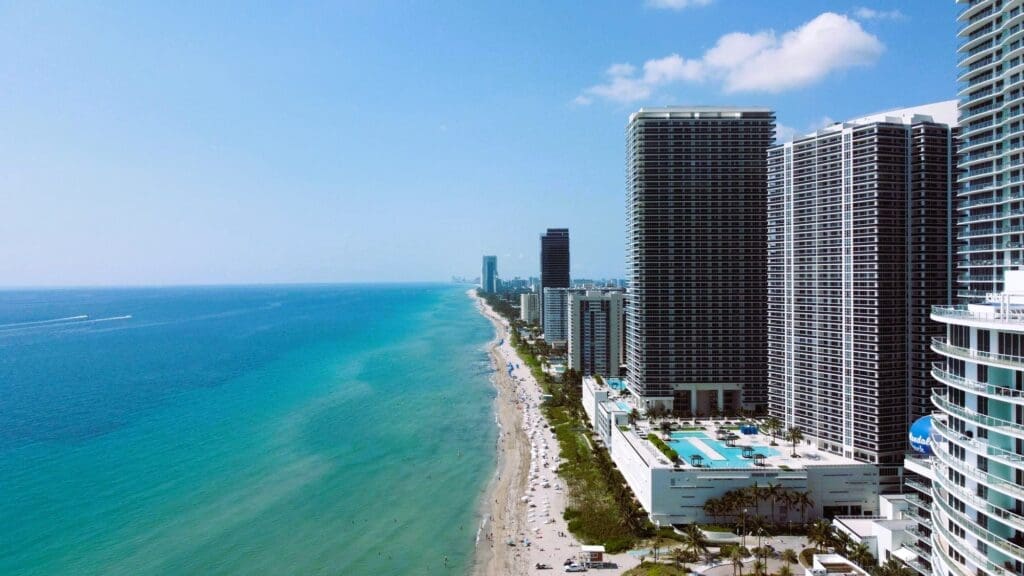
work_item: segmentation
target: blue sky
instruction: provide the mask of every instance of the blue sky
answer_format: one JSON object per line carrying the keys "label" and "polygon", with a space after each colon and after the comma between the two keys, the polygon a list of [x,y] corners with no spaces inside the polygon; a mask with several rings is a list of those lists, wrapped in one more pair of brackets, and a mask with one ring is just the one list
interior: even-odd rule
{"label": "blue sky", "polygon": [[787,133],[809,131],[830,120],[955,97],[956,8],[952,1],[884,2],[721,0],[454,2],[349,2],[317,4],[125,3],[0,3],[0,286],[444,280],[453,274],[476,275],[482,253],[497,253],[502,276],[536,275],[539,235],[546,227],[570,227],[574,277],[621,276],[624,270],[624,129],[629,113],[642,106],[673,104],[735,104],[772,106]]}

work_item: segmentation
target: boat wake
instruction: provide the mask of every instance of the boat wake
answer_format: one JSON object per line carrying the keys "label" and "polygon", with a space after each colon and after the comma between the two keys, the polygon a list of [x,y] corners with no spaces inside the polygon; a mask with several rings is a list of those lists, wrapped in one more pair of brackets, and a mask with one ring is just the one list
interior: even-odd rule
{"label": "boat wake", "polygon": [[75,316],[45,320],[21,322],[4,324],[0,324],[0,330],[16,328],[41,326],[52,325],[62,323],[77,322],[89,319],[88,315],[79,315]]}

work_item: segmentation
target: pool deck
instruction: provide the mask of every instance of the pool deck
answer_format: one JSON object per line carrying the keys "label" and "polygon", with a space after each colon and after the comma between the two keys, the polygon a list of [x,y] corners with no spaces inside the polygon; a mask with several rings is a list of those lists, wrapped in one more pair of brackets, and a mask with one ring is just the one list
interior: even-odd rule
{"label": "pool deck", "polygon": [[701,440],[695,437],[690,437],[685,439],[689,443],[700,451],[703,452],[705,457],[714,461],[724,461],[728,460],[727,458],[716,451],[710,446]]}

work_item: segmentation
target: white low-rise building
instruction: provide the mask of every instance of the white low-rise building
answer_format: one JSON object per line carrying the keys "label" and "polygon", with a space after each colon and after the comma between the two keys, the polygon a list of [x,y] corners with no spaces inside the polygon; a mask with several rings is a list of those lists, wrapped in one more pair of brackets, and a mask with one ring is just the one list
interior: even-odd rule
{"label": "white low-rise building", "polygon": [[714,522],[721,520],[707,513],[703,507],[709,499],[722,497],[729,491],[755,486],[779,485],[789,492],[809,492],[814,504],[804,509],[780,504],[770,511],[768,503],[761,506],[761,513],[781,521],[802,521],[824,516],[853,516],[875,517],[879,514],[878,471],[875,466],[819,450],[810,445],[797,445],[795,458],[790,445],[769,446],[771,439],[761,434],[736,434],[730,429],[717,434],[718,425],[708,422],[672,433],[665,442],[678,453],[679,460],[673,463],[646,436],[651,433],[647,420],[630,425],[627,418],[634,406],[633,399],[594,379],[586,378],[583,387],[584,408],[593,427],[609,448],[613,460],[653,522],[660,525]]}

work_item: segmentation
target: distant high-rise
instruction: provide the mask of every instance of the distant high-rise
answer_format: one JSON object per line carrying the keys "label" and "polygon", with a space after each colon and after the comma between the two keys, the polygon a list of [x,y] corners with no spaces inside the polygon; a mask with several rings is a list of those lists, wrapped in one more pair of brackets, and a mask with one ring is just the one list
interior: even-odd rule
{"label": "distant high-rise", "polygon": [[788,427],[797,427],[821,449],[880,466],[881,481],[898,488],[910,421],[931,413],[932,365],[939,357],[930,348],[932,337],[942,335],[943,329],[929,319],[930,307],[951,302],[952,200],[955,168],[952,124],[956,124],[956,100],[886,112],[834,125],[768,150],[768,388],[770,411]]}
{"label": "distant high-rise", "polygon": [[549,228],[545,234],[541,235],[540,265],[541,269],[540,286],[538,293],[540,299],[541,321],[542,323],[545,308],[544,301],[544,289],[549,288],[570,288],[570,255],[569,230],[562,228]]}
{"label": "distant high-rise", "polygon": [[621,352],[623,335],[623,293],[619,291],[590,290],[586,292],[574,291],[568,294],[567,309],[567,332],[568,368],[573,369],[583,375],[598,375],[606,377],[620,377]]}
{"label": "distant high-rise", "polygon": [[641,110],[630,117],[627,135],[627,265],[629,285],[627,312],[627,364],[629,388],[649,404],[658,403],[697,414],[707,414],[714,410],[763,407],[766,402],[765,296],[766,290],[765,201],[767,150],[774,138],[774,113],[764,108],[672,107]]}
{"label": "distant high-rise", "polygon": [[520,295],[520,319],[528,324],[534,324],[538,323],[540,318],[539,305],[539,296],[535,293],[525,293]]}
{"label": "distant high-rise", "polygon": [[572,290],[568,288],[546,288],[544,292],[542,322],[545,341],[549,343],[560,342],[566,342],[568,338],[568,296]]}
{"label": "distant high-rise", "polygon": [[497,257],[492,255],[487,256],[483,256],[481,279],[481,288],[484,293],[493,293],[498,291],[497,268]]}

